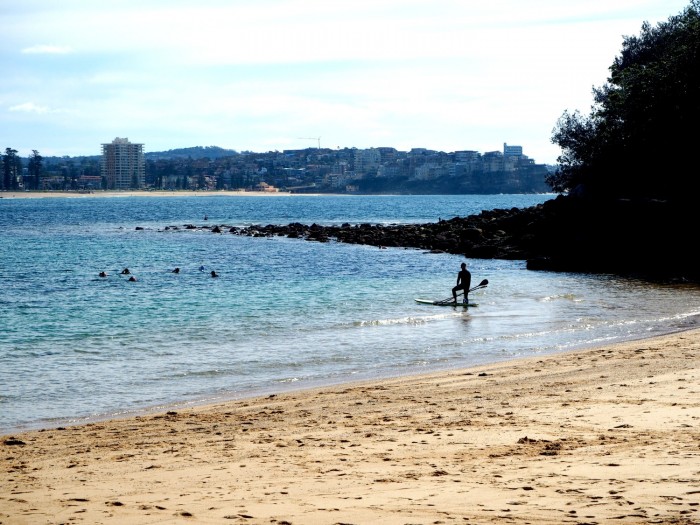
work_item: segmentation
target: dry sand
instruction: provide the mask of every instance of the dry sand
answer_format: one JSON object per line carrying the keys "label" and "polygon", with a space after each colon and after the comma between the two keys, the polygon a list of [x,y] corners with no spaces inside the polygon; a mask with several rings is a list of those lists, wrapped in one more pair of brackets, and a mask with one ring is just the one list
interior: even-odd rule
{"label": "dry sand", "polygon": [[193,523],[220,524],[435,524],[466,523],[565,524],[700,524],[700,329],[676,334],[600,348],[420,376],[315,389],[158,414],[1,436],[0,524],[118,524]]}

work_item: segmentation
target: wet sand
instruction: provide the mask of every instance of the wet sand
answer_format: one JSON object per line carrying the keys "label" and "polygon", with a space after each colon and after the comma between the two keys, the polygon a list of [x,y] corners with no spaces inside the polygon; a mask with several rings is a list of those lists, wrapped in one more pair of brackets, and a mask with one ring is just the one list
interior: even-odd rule
{"label": "wet sand", "polygon": [[208,406],[1,436],[0,517],[1,524],[116,523],[383,524],[513,523],[518,524],[687,524],[700,522],[700,329],[634,342],[434,374],[298,391]]}

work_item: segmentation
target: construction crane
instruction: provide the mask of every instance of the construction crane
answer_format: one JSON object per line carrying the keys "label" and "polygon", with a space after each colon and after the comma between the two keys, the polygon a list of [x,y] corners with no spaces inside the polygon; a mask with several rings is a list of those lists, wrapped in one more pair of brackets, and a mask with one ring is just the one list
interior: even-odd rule
{"label": "construction crane", "polygon": [[320,150],[320,141],[321,137],[297,137],[297,139],[308,140],[316,140],[318,145],[318,149]]}

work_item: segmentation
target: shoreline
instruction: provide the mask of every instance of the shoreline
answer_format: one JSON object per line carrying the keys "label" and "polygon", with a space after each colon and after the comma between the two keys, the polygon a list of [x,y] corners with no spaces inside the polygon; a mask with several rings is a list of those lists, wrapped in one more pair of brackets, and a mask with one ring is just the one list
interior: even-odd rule
{"label": "shoreline", "polygon": [[275,192],[232,190],[202,191],[168,191],[164,190],[150,191],[131,190],[121,191],[101,191],[81,192],[38,192],[32,191],[20,192],[16,191],[12,192],[0,192],[0,199],[4,198],[9,199],[38,198],[95,198],[118,197],[187,197],[210,196],[288,196],[296,194],[281,191]]}
{"label": "shoreline", "polygon": [[456,370],[315,388],[64,427],[17,432],[2,437],[2,468],[7,473],[0,496],[0,522],[149,523],[167,521],[273,523],[451,523],[566,523],[692,523],[700,511],[700,466],[700,360],[700,328],[643,339]]}
{"label": "shoreline", "polygon": [[[374,374],[353,378],[348,377],[336,380],[324,380],[312,381],[307,384],[287,383],[256,387],[254,390],[235,393],[208,394],[200,398],[173,401],[131,409],[125,408],[109,413],[96,413],[89,415],[47,419],[24,423],[18,426],[0,428],[0,437],[23,433],[42,432],[60,427],[71,427],[96,424],[107,421],[139,418],[170,411],[197,410],[216,405],[245,402],[249,400],[275,395],[301,393],[314,390],[340,388],[361,384],[378,383],[471,370],[486,366],[503,364],[516,361],[529,359],[533,357],[510,357],[483,364],[428,368],[425,371],[386,375],[378,375]],[[692,331],[697,329],[693,327],[657,332],[652,336],[638,335],[616,341],[607,346],[614,346]],[[598,348],[600,344],[587,343],[582,345],[541,355],[564,355]]]}
{"label": "shoreline", "polygon": [[[358,379],[348,378],[332,381],[320,380],[301,385],[290,383],[270,385],[234,394],[232,393],[209,394],[201,398],[174,401],[132,409],[125,408],[111,413],[97,413],[90,415],[49,419],[27,423],[14,427],[0,427],[0,437],[31,432],[42,432],[60,427],[64,428],[97,424],[115,420],[137,419],[171,411],[198,410],[209,407],[234,403],[243,403],[250,400],[285,394],[292,394],[324,389],[339,389],[359,384],[372,384],[444,374],[467,371],[488,366],[496,366],[522,360],[532,359],[532,357],[523,357],[509,358],[480,365],[470,365],[430,368],[422,372],[387,375],[369,375]],[[661,332],[649,337],[639,335],[617,341],[607,346],[611,347],[661,337],[690,332],[697,328],[684,328]],[[541,355],[548,356],[564,355],[598,348],[601,344],[585,344],[580,346]]]}

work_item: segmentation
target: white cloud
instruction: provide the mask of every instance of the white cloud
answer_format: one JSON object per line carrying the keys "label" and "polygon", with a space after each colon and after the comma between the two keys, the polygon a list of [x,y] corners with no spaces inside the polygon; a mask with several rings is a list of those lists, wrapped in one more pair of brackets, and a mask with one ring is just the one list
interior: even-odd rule
{"label": "white cloud", "polygon": [[35,45],[22,49],[22,54],[67,54],[73,51],[69,46],[62,46],[39,44],[41,45]]}
{"label": "white cloud", "polygon": [[[526,153],[540,162],[554,162],[559,149],[550,143],[551,130],[564,110],[588,111],[592,102],[591,88],[605,83],[610,65],[621,49],[623,35],[638,34],[645,19],[653,24],[681,12],[688,0],[530,0],[494,0],[490,2],[467,0],[200,0],[197,4],[184,0],[122,0],[110,3],[87,0],[27,0],[0,12],[0,24],[6,29],[0,51],[7,62],[0,90],[0,103],[15,113],[10,127],[0,111],[0,141],[12,142],[19,136],[30,137],[26,149],[51,150],[63,144],[66,150],[84,149],[87,155],[99,150],[99,144],[117,136],[129,136],[152,151],[197,145],[217,145],[239,150],[262,150],[304,146],[296,137],[322,136],[322,145],[330,147],[430,147],[447,151],[459,149],[495,150],[505,142],[522,145]],[[60,63],[28,55],[64,53]],[[61,108],[72,116],[66,120],[49,108]],[[20,56],[7,54],[7,49],[22,49]]]}
{"label": "white cloud", "polygon": [[45,106],[40,106],[31,102],[24,103],[9,107],[9,111],[16,112],[20,112],[33,113],[40,114],[47,113],[51,110]]}

